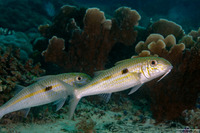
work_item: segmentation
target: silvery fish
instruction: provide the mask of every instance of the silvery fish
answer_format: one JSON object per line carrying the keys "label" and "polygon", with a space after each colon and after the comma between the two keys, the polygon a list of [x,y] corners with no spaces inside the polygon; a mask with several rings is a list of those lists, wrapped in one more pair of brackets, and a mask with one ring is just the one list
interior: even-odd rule
{"label": "silvery fish", "polygon": [[57,108],[56,111],[60,109],[64,104],[68,96],[72,95],[73,89],[75,89],[71,86],[78,87],[79,87],[87,83],[91,80],[90,76],[87,75],[82,73],[64,73],[66,74],[53,75],[49,76],[45,76],[39,79],[38,81],[27,87],[25,87],[15,96],[7,102],[2,106],[0,108],[0,117],[1,119],[4,115],[18,110],[25,109],[27,113],[25,114],[27,115],[31,107],[47,104],[56,101]]}
{"label": "silvery fish", "polygon": [[132,58],[117,62],[114,67],[113,67],[109,69],[98,72],[97,71],[97,76],[90,82],[84,86],[78,89],[72,89],[74,90],[73,97],[70,102],[70,107],[69,116],[70,120],[78,103],[81,98],[87,96],[101,94],[108,94],[108,100],[111,94],[111,93],[116,92],[122,91],[127,89],[133,87],[129,94],[131,94],[137,90],[145,83],[149,81],[158,77],[162,76],[160,80],[164,77],[171,71],[172,67],[171,63],[164,59],[165,58],[155,57],[140,57],[136,58]]}

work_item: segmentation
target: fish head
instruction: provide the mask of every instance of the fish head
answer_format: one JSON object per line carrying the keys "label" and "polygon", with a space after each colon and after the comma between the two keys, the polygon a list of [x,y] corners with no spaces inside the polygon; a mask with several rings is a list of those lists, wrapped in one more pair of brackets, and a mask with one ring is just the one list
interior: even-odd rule
{"label": "fish head", "polygon": [[159,81],[163,78],[170,72],[173,67],[171,63],[165,59],[160,57],[147,57],[147,61],[145,67],[147,68],[143,69],[143,70],[145,74],[144,75],[146,79],[151,80],[156,78],[162,76],[158,81]]}
{"label": "fish head", "polygon": [[75,87],[80,87],[85,85],[90,82],[92,78],[88,75],[84,73],[76,73],[76,75],[75,73],[73,78],[74,80],[73,85],[77,86]]}

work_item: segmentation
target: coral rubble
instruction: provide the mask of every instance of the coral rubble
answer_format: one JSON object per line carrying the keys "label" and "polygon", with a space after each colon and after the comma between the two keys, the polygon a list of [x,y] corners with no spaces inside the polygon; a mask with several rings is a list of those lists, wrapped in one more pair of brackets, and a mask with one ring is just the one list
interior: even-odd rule
{"label": "coral rubble", "polygon": [[175,36],[171,35],[166,36],[165,39],[162,35],[156,34],[151,34],[146,40],[145,42],[139,42],[136,46],[136,51],[140,56],[147,55],[145,56],[156,55],[165,58],[171,62],[173,66],[173,68],[170,74],[159,82],[155,84],[155,81],[149,82],[147,85],[150,90],[150,94],[152,102],[151,110],[153,111],[153,116],[156,118],[157,122],[168,120],[175,120],[180,119],[181,114],[183,110],[188,109],[192,109],[195,107],[195,103],[197,98],[197,95],[200,91],[200,87],[199,83],[200,75],[199,76],[200,70],[200,48],[199,46],[200,42],[197,42],[188,49],[185,49],[185,43],[176,44],[176,40]]}
{"label": "coral rubble", "polygon": [[[46,61],[55,63],[62,67],[66,70],[75,71],[80,71],[92,74],[95,70],[99,70],[104,69],[104,66],[107,60],[107,58],[113,46],[117,43],[121,43],[124,45],[132,45],[136,39],[137,33],[134,29],[134,26],[137,25],[140,19],[140,15],[136,11],[131,9],[127,7],[121,7],[115,11],[115,17],[110,20],[106,19],[103,12],[96,8],[90,8],[86,10],[82,8],[78,9],[76,7],[68,6],[62,6],[60,13],[56,16],[52,25],[44,25],[39,27],[41,34],[48,39],[51,38],[49,46],[57,45],[61,46],[66,49],[54,49],[52,56],[60,56],[62,52],[63,57],[55,57],[51,56],[53,60],[45,54],[44,55]],[[55,58],[59,58],[59,60],[55,60]],[[56,38],[52,36],[58,36]],[[52,41],[56,39],[58,41]],[[52,44],[56,42],[58,44]],[[64,40],[60,39],[63,38]]]}
{"label": "coral rubble", "polygon": [[191,128],[199,129],[200,127],[200,109],[194,109],[196,110],[191,109],[193,110],[185,110],[183,111],[183,115],[185,119],[185,120],[187,123],[188,124],[191,126],[193,127]]}

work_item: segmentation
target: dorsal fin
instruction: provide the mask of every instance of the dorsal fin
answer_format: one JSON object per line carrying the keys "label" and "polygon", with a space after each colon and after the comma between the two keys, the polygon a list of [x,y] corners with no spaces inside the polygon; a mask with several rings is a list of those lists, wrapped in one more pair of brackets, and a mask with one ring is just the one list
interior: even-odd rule
{"label": "dorsal fin", "polygon": [[133,59],[131,57],[130,59],[126,59],[116,62],[115,65],[116,66],[123,63],[128,61]]}
{"label": "dorsal fin", "polygon": [[25,88],[24,86],[20,85],[16,84],[18,85],[15,85],[15,89],[14,93],[15,95],[19,93],[21,90]]}
{"label": "dorsal fin", "polygon": [[56,75],[44,75],[46,76],[39,77],[33,80],[33,81],[37,82],[35,81],[40,81],[51,77]]}
{"label": "dorsal fin", "polygon": [[102,70],[94,72],[94,77],[96,77],[100,75],[100,74],[105,72],[107,70]]}

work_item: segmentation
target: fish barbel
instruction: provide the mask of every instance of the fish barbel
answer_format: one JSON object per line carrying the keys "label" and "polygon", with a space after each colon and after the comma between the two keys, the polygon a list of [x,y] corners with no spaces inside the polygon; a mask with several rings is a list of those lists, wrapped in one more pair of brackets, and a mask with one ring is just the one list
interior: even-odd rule
{"label": "fish barbel", "polygon": [[142,84],[147,82],[158,77],[163,76],[161,79],[165,76],[171,71],[172,67],[171,63],[164,59],[165,58],[157,57],[139,57],[137,58],[132,58],[117,62],[114,67],[113,67],[109,69],[98,72],[97,71],[97,76],[90,82],[84,86],[83,86],[78,89],[74,89],[74,93],[73,97],[70,102],[69,113],[69,118],[71,118],[78,103],[81,98],[87,96],[101,94],[105,94],[111,95],[111,93],[125,90],[129,88],[133,88],[132,89],[129,94],[131,94],[137,90],[142,86]]}
{"label": "fish barbel", "polygon": [[6,114],[19,110],[24,109],[26,109],[26,115],[27,115],[31,107],[42,105],[56,101],[57,107],[56,111],[60,109],[64,104],[68,96],[69,96],[73,93],[74,89],[72,86],[76,87],[76,88],[81,86],[87,83],[91,80],[91,77],[85,74],[81,73],[65,73],[63,74],[62,74],[46,76],[41,77],[38,81],[28,86],[23,88],[20,92],[7,102],[3,105],[0,108],[0,118],[1,118]]}

